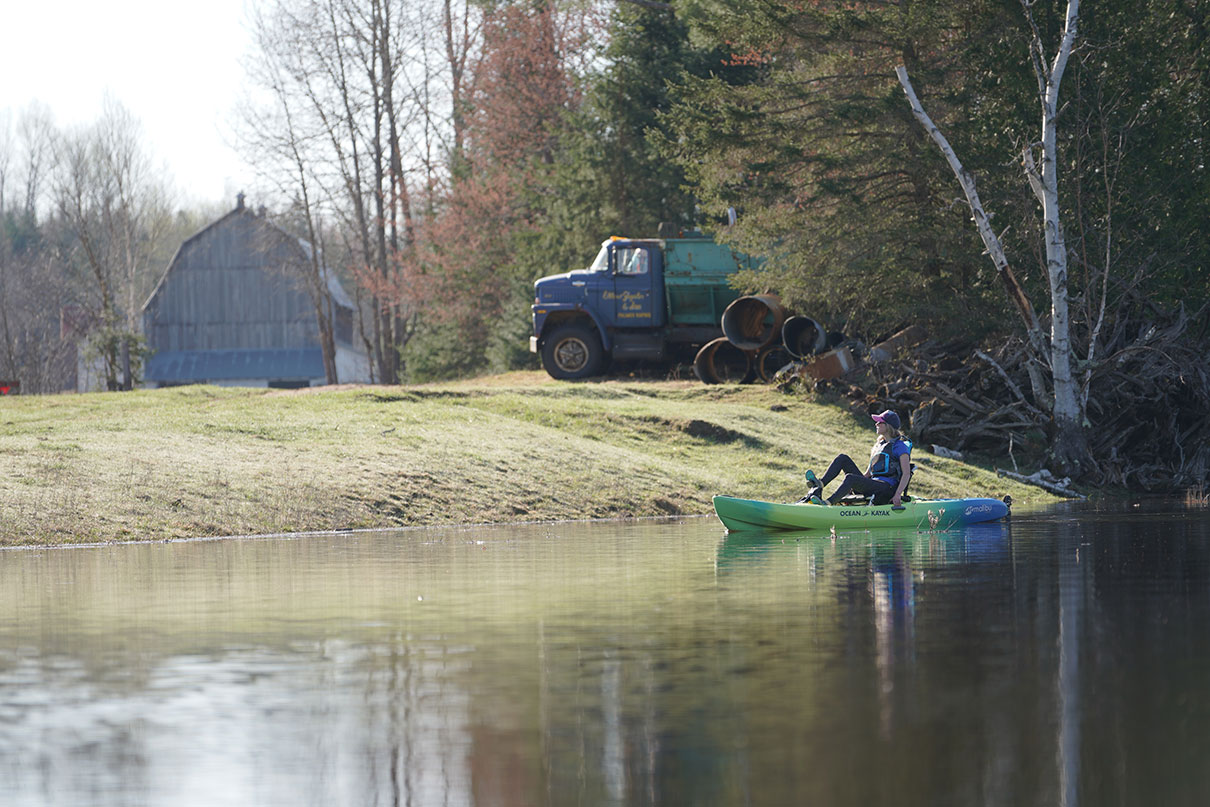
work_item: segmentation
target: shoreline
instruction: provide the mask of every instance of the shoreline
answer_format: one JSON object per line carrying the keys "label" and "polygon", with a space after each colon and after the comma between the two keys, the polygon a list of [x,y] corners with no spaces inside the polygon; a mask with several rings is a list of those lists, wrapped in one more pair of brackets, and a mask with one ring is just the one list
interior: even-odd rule
{"label": "shoreline", "polygon": [[[709,501],[715,493],[790,502],[804,494],[803,470],[824,467],[836,453],[867,454],[873,431],[866,420],[837,405],[754,386],[705,386],[695,382],[609,379],[587,383],[556,382],[537,372],[414,387],[346,386],[292,391],[198,386],[129,392],[0,398],[0,453],[6,456],[7,472],[0,477],[0,546],[54,546],[306,534],[460,525],[490,525],[713,515]],[[993,463],[982,466],[917,451],[912,494],[926,498],[1011,495],[1018,504],[1055,502],[1059,497],[996,475]]]}
{"label": "shoreline", "polygon": [[[715,513],[705,514],[658,515],[609,518],[487,522],[452,524],[428,524],[397,526],[353,528],[272,533],[240,534],[102,541],[88,543],[0,544],[0,553],[11,551],[32,551],[70,549],[90,549],[159,544],[184,544],[246,540],[272,540],[318,538],[389,532],[419,532],[431,530],[447,530],[451,531],[568,524],[580,524],[673,521],[716,518]],[[719,530],[725,530],[720,521]]]}

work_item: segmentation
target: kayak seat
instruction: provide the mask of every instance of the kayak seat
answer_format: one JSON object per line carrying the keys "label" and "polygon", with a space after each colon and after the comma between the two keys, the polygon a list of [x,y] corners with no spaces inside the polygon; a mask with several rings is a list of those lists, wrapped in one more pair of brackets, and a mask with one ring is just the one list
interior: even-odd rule
{"label": "kayak seat", "polygon": [[[908,482],[901,497],[901,501],[911,501],[911,497],[907,494],[915,477],[917,468],[916,463],[909,463],[909,468],[910,476]],[[869,496],[868,499],[869,504],[873,504],[882,505],[889,504],[891,500],[891,496]]]}

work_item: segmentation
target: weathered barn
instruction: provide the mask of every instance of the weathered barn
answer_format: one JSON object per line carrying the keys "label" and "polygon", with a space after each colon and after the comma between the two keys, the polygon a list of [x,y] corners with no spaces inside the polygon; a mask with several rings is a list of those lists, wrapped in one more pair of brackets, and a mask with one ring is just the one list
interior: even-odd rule
{"label": "weathered barn", "polygon": [[[326,383],[316,308],[302,278],[310,259],[310,245],[289,235],[262,215],[247,209],[240,193],[236,208],[183,243],[142,309],[144,333],[152,353],[145,366],[144,381],[149,388],[198,383],[237,386],[301,387]],[[366,352],[354,338],[355,308],[331,270],[322,271],[334,326],[336,380],[341,383],[370,381],[370,363]]]}

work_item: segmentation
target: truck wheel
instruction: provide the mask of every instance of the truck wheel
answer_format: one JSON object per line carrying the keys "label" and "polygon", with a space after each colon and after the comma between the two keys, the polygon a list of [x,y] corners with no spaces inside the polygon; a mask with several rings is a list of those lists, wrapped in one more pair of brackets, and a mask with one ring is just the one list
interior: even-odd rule
{"label": "truck wheel", "polygon": [[557,379],[578,379],[596,374],[603,364],[604,351],[599,338],[593,329],[580,325],[565,325],[555,329],[544,341],[542,349],[542,363],[548,374]]}

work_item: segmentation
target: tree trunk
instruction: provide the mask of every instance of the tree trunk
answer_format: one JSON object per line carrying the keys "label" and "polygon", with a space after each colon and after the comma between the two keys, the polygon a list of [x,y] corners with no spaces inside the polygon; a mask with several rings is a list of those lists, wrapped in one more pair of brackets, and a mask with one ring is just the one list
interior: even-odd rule
{"label": "tree trunk", "polygon": [[[383,288],[389,287],[391,277],[388,238],[388,175],[387,163],[389,156],[385,142],[384,119],[386,114],[383,83],[383,58],[379,29],[382,24],[378,3],[372,3],[368,36],[370,51],[370,62],[364,66],[369,87],[372,121],[372,133],[370,143],[373,166],[373,179],[372,194],[375,211],[373,222],[374,244],[374,266]],[[376,338],[381,379],[383,384],[397,384],[399,380],[398,369],[399,354],[392,325],[391,304],[381,295],[377,301]]]}
{"label": "tree trunk", "polygon": [[332,309],[334,305],[330,295],[327,295],[327,312],[317,312],[321,345],[321,350],[327,384],[339,384],[338,370],[336,364],[336,350],[332,320]]}
{"label": "tree trunk", "polygon": [[131,354],[131,338],[129,334],[124,334],[121,339],[121,368],[122,378],[120,389],[125,391],[129,391],[133,389],[132,367]]}
{"label": "tree trunk", "polygon": [[1030,51],[1039,84],[1039,97],[1042,108],[1042,169],[1039,177],[1028,150],[1025,155],[1025,173],[1042,204],[1051,310],[1049,351],[1035,314],[1010,267],[978,197],[973,177],[965,171],[946,139],[922,108],[903,65],[895,70],[909,101],[914,115],[941,149],[963,188],[980,234],[1007,290],[1024,321],[1032,344],[1049,358],[1053,391],[1052,413],[1054,429],[1053,455],[1061,473],[1078,477],[1090,469],[1087,441],[1083,428],[1084,417],[1073,372],[1068,299],[1066,248],[1060,221],[1056,150],[1057,133],[1056,124],[1060,83],[1076,36],[1079,0],[1068,0],[1065,29],[1061,43],[1052,63],[1048,65],[1044,57],[1041,35],[1031,14],[1031,0],[1020,0],[1033,34]]}
{"label": "tree trunk", "polygon": [[1023,6],[1034,32],[1032,48],[1042,110],[1042,165],[1040,182],[1051,306],[1051,365],[1054,389],[1055,457],[1063,473],[1078,476],[1089,467],[1087,441],[1083,429],[1084,418],[1072,369],[1072,354],[1068,300],[1067,253],[1060,217],[1057,166],[1057,120],[1060,83],[1076,36],[1079,0],[1068,0],[1064,34],[1059,48],[1049,69],[1042,57],[1042,45],[1039,32],[1034,24],[1028,3],[1023,0]]}

